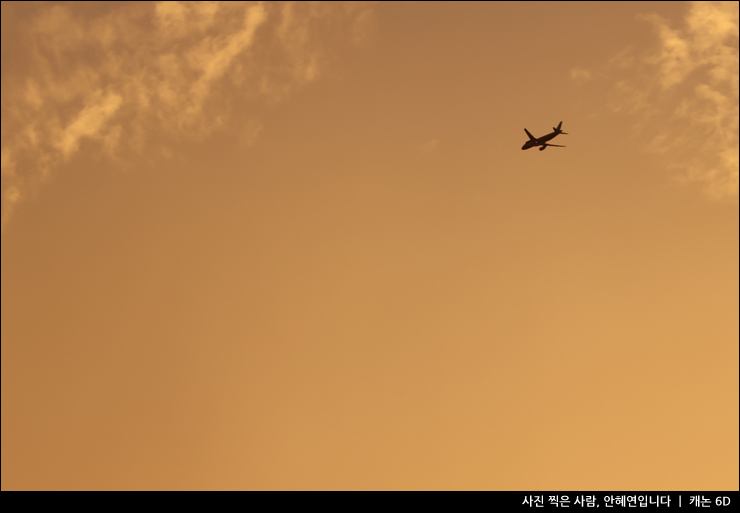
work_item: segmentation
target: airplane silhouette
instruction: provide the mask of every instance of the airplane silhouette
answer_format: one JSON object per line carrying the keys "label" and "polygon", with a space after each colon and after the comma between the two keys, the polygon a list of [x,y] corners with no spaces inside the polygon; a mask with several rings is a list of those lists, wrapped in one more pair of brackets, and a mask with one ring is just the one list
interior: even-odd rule
{"label": "airplane silhouette", "polygon": [[561,130],[562,120],[557,127],[553,127],[553,132],[538,138],[533,137],[532,135],[526,128],[524,129],[530,139],[522,146],[522,150],[526,150],[533,147],[540,146],[539,150],[541,151],[546,149],[547,146],[562,147],[566,147],[561,145],[548,144],[547,142],[555,137],[560,134],[566,135],[568,134]]}

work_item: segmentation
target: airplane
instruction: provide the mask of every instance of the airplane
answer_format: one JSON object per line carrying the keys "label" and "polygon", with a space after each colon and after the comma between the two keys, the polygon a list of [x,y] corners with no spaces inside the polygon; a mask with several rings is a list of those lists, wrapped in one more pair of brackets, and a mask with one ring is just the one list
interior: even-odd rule
{"label": "airplane", "polygon": [[561,134],[566,135],[568,134],[561,130],[562,120],[557,127],[553,127],[553,132],[538,138],[533,137],[532,135],[526,128],[524,129],[529,138],[529,140],[522,146],[522,150],[526,150],[533,147],[540,146],[539,150],[541,151],[545,150],[547,146],[562,147],[566,146],[550,144],[546,142]]}

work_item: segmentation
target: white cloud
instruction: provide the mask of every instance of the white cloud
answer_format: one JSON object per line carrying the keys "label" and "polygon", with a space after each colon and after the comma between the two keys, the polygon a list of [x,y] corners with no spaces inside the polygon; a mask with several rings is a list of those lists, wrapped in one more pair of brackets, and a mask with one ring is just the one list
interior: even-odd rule
{"label": "white cloud", "polygon": [[58,140],[54,145],[63,155],[64,157],[68,157],[77,150],[79,140],[83,137],[95,136],[100,132],[106,121],[112,117],[118,109],[122,100],[121,96],[113,93],[103,96],[101,92],[95,92],[89,103],[82,110],[77,117],[61,134]]}
{"label": "white cloud", "polygon": [[257,138],[263,127],[262,123],[258,119],[254,118],[247,121],[244,125],[241,135],[241,143],[248,147],[252,146]]}
{"label": "white cloud", "polygon": [[578,67],[573,67],[570,72],[570,77],[577,85],[581,85],[588,81],[592,78],[591,72],[585,69]]}
{"label": "white cloud", "polygon": [[12,211],[55,167],[55,161],[72,158],[80,150],[83,139],[97,143],[88,147],[114,156],[146,153],[163,155],[164,148],[150,148],[157,134],[172,139],[203,137],[234,119],[244,119],[244,141],[252,145],[262,125],[254,109],[260,96],[274,102],[307,82],[314,81],[336,56],[339,49],[366,37],[373,4],[226,2],[163,2],[159,3],[105,4],[104,15],[80,5],[71,6],[36,4],[3,5],[3,37],[15,40],[11,54],[3,44],[2,105],[2,228],[6,225]]}
{"label": "white cloud", "polygon": [[421,155],[431,155],[437,152],[439,148],[440,143],[440,139],[432,139],[421,145],[420,150]]}
{"label": "white cloud", "polygon": [[15,173],[15,162],[12,160],[11,153],[9,148],[3,148],[0,154],[0,167],[1,173],[3,177],[12,177]]}
{"label": "white cloud", "polygon": [[638,129],[656,134],[647,146],[648,150],[662,155],[668,166],[683,169],[680,181],[700,184],[709,195],[715,198],[737,200],[738,194],[738,11],[737,2],[695,2],[690,4],[682,27],[673,27],[665,20],[654,14],[640,17],[654,25],[658,38],[658,50],[638,59],[631,48],[613,59],[611,66],[623,73],[632,73],[632,77],[619,80],[609,103],[615,111],[626,111],[636,116]]}
{"label": "white cloud", "polygon": [[246,8],[243,28],[225,39],[224,43],[216,44],[209,40],[204,41],[196,48],[191,56],[191,64],[199,70],[199,77],[192,86],[192,93],[193,103],[188,111],[191,115],[199,112],[209,92],[211,84],[222,77],[238,55],[252,44],[256,29],[265,21],[267,14],[262,4]]}

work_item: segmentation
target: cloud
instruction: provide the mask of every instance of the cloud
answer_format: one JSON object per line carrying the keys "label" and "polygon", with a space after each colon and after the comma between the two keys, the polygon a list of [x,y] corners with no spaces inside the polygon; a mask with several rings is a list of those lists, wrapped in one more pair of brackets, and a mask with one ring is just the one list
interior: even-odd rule
{"label": "cloud", "polygon": [[99,134],[106,121],[113,116],[118,109],[123,98],[118,94],[110,93],[104,96],[99,92],[95,92],[88,105],[86,105],[76,118],[61,134],[58,140],[54,145],[65,157],[68,157],[77,150],[79,140],[83,137],[90,137]]}
{"label": "cloud", "polygon": [[260,117],[264,108],[319,77],[337,58],[341,50],[367,40],[375,6],[371,3],[330,3],[176,2],[117,4],[12,4],[2,3],[2,226],[4,230],[16,205],[28,197],[57,167],[58,162],[71,159],[82,149],[116,155],[169,155],[178,140],[203,138],[230,123],[241,123],[235,129],[244,135],[244,143],[252,145],[262,126]]}
{"label": "cloud", "polygon": [[261,5],[247,7],[243,27],[220,42],[205,41],[192,51],[189,56],[190,64],[200,72],[198,78],[192,86],[193,102],[190,109],[190,114],[197,113],[201,108],[208,95],[212,83],[222,78],[236,57],[252,44],[256,29],[266,21],[267,14],[265,8]]}
{"label": "cloud", "polygon": [[577,85],[581,85],[588,81],[592,78],[591,72],[585,69],[578,67],[573,67],[570,72],[570,77]]}
{"label": "cloud", "polygon": [[263,127],[262,123],[256,118],[252,118],[245,123],[242,130],[241,135],[240,142],[248,147],[252,146],[257,138]]}
{"label": "cloud", "polygon": [[437,152],[439,148],[440,144],[440,139],[433,139],[428,141],[420,146],[420,155],[431,155]]}
{"label": "cloud", "polygon": [[648,150],[662,155],[670,166],[684,169],[679,181],[701,184],[706,192],[713,198],[738,200],[738,11],[736,2],[695,2],[690,4],[682,28],[671,27],[667,21],[654,14],[640,17],[655,27],[658,39],[657,50],[636,59],[631,48],[612,59],[613,68],[623,71],[630,70],[633,76],[618,81],[610,102],[614,111],[625,111],[637,116],[639,129],[657,134],[647,145]]}

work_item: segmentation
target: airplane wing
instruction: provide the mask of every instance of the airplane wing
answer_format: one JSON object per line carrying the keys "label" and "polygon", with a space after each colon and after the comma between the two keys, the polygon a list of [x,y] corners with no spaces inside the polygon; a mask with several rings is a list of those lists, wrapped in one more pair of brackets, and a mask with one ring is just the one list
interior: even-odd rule
{"label": "airplane wing", "polygon": [[562,147],[567,147],[563,145],[562,145],[546,144],[546,146]]}
{"label": "airplane wing", "polygon": [[533,137],[531,133],[530,134],[526,128],[524,130],[528,136],[530,140],[534,141],[538,141],[537,140],[535,137]]}

